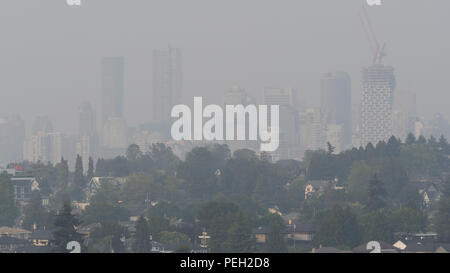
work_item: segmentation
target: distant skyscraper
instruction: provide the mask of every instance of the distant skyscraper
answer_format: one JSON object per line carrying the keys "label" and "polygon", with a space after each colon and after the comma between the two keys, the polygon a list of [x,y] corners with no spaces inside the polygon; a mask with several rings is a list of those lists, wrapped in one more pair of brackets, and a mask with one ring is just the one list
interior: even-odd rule
{"label": "distant skyscraper", "polygon": [[408,134],[414,132],[415,128],[415,122],[417,121],[416,102],[416,97],[414,93],[402,90],[403,91],[396,91],[394,95],[394,105],[393,103],[394,115],[393,121],[394,125],[394,135],[400,139],[405,140]]}
{"label": "distant skyscraper", "polygon": [[103,125],[110,118],[119,118],[123,117],[123,99],[124,77],[124,61],[123,57],[104,57],[102,61],[102,117]]}
{"label": "distant skyscraper", "polygon": [[[226,105],[242,105],[246,106],[250,103],[250,99],[245,89],[239,86],[235,85],[225,92],[224,101],[224,110]],[[254,141],[248,140],[234,140],[232,141],[224,141],[229,147],[232,152],[237,150],[246,148],[249,149],[255,149],[258,143]],[[246,119],[246,135],[246,139],[248,139],[249,130],[248,119]],[[235,134],[237,134],[237,118],[235,115],[234,130]],[[225,135],[226,133],[226,127],[225,129]]]}
{"label": "distant skyscraper", "polygon": [[366,146],[369,142],[375,145],[382,140],[387,141],[393,134],[393,93],[396,86],[396,82],[394,74],[394,70],[391,66],[387,66],[379,64],[375,64],[363,69],[362,74],[362,83],[361,112],[361,125],[360,130],[361,145]]}
{"label": "distant skyscraper", "polygon": [[103,146],[109,149],[121,149],[125,150],[127,145],[127,135],[126,133],[127,129],[125,120],[122,118],[109,118],[107,122],[105,123],[103,135],[104,135]]}
{"label": "distant skyscraper", "polygon": [[29,161],[34,162],[40,161],[44,163],[50,162],[53,164],[55,164],[61,160],[62,154],[62,137],[60,133],[56,132],[46,132],[40,131],[25,141],[24,146],[24,159]]}
{"label": "distant skyscraper", "polygon": [[326,131],[323,125],[320,108],[316,107],[317,108],[310,108],[303,112],[299,112],[299,117],[300,145],[300,150],[302,156],[306,150],[312,150],[325,149],[326,143]]}
{"label": "distant skyscraper", "polygon": [[[280,143],[278,149],[271,154],[274,161],[282,159],[290,159],[299,158],[300,149],[299,145],[300,141],[299,132],[298,114],[296,109],[296,90],[291,88],[265,88],[263,100],[265,105],[279,105],[279,130]],[[268,113],[270,114],[270,107]]]}
{"label": "distant skyscraper", "polygon": [[40,132],[48,133],[53,131],[53,126],[51,121],[48,116],[39,116],[35,118],[33,129],[33,134],[36,134]]}
{"label": "distant skyscraper", "polygon": [[17,162],[22,160],[23,152],[23,144],[25,137],[25,130],[24,121],[18,116],[10,116],[12,117],[0,118],[0,163],[5,165],[11,162]]}
{"label": "distant skyscraper", "polygon": [[343,125],[329,124],[327,125],[326,134],[326,139],[327,143],[329,143],[335,148],[334,151],[335,153],[339,153],[343,151],[343,140],[342,131]]}
{"label": "distant skyscraper", "polygon": [[[126,125],[123,115],[123,99],[124,77],[124,61],[123,57],[105,57],[102,61],[102,99],[103,104],[102,113],[102,157],[115,156],[123,152],[122,150],[126,148]],[[87,148],[81,148],[81,150],[85,150]],[[83,143],[81,140],[80,145]]]}
{"label": "distant skyscraper", "polygon": [[92,136],[96,134],[96,117],[95,112],[88,101],[83,101],[79,107],[79,132],[80,136]]}
{"label": "distant skyscraper", "polygon": [[79,137],[76,144],[76,153],[82,157],[83,161],[83,166],[84,170],[87,170],[88,164],[88,158],[91,157],[96,158],[98,153],[99,141],[96,126],[96,117],[95,112],[91,106],[89,102],[85,101],[80,104],[79,110]]}
{"label": "distant skyscraper", "polygon": [[[330,73],[325,73],[321,79],[321,108],[324,125],[342,125],[342,144],[345,146],[351,144],[352,132],[352,114],[351,83],[350,76],[345,72],[334,72]],[[335,131],[334,126],[332,131]]]}
{"label": "distant skyscraper", "polygon": [[246,105],[248,102],[248,97],[246,92],[245,89],[240,87],[236,85],[235,84],[232,88],[225,93],[224,104],[227,105],[240,105],[238,104]]}
{"label": "distant skyscraper", "polygon": [[168,49],[154,50],[153,53],[153,120],[160,123],[169,123],[171,119],[171,110],[173,106],[180,103],[182,98],[182,58],[180,49],[172,48],[166,48]]}

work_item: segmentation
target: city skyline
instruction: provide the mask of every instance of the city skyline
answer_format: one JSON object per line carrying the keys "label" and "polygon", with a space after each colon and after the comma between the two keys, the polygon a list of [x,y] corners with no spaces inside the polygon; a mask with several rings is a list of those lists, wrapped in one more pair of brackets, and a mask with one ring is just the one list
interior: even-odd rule
{"label": "city skyline", "polygon": [[[298,89],[303,98],[312,106],[319,102],[320,78],[322,73],[338,70],[346,71],[352,78],[352,102],[360,101],[360,68],[370,63],[369,48],[358,17],[363,1],[327,1],[325,10],[323,4],[311,2],[280,7],[268,1],[258,1],[259,9],[252,14],[256,23],[248,24],[244,19],[254,3],[237,1],[219,4],[195,1],[188,5],[184,3],[142,3],[129,5],[119,1],[107,1],[109,9],[102,9],[104,0],[84,4],[80,9],[72,9],[65,4],[7,2],[4,10],[25,10],[22,16],[2,13],[2,23],[12,25],[10,31],[3,30],[6,42],[1,45],[0,88],[9,91],[0,106],[0,116],[20,114],[26,123],[28,135],[34,116],[47,115],[52,118],[55,128],[73,134],[77,130],[70,125],[77,121],[77,105],[87,98],[95,108],[101,108],[101,98],[98,91],[101,87],[99,62],[103,56],[122,56],[126,59],[127,69],[124,76],[127,98],[124,102],[124,113],[131,125],[143,123],[152,117],[152,51],[170,45],[183,49],[184,91],[183,102],[189,102],[193,95],[201,95],[210,102],[223,96],[223,92],[236,83],[245,87],[248,93],[259,100],[265,86],[287,86]],[[387,42],[386,64],[395,65],[399,85],[397,90],[407,90],[417,94],[419,112],[429,120],[438,109],[447,119],[450,114],[442,101],[434,98],[447,96],[448,90],[445,79],[445,67],[449,57],[445,50],[450,42],[444,34],[448,20],[444,13],[450,3],[436,0],[432,6],[419,1],[407,1],[407,10],[403,1],[389,1],[380,8],[367,8],[378,36]],[[199,15],[195,8],[202,5],[215,13]],[[19,101],[25,96],[34,96],[23,108]],[[267,19],[282,14],[284,19],[271,22]],[[155,12],[157,6],[163,13],[172,14],[165,18]],[[24,34],[28,28],[34,31],[32,37]],[[200,24],[202,19],[209,19],[209,26]],[[52,44],[53,36],[65,37]],[[66,106],[51,104],[56,99]],[[398,12],[402,13],[402,20],[396,20]],[[63,24],[52,24],[66,19]],[[63,119],[60,114],[63,110],[66,114]],[[26,4],[34,9],[24,8]]]}

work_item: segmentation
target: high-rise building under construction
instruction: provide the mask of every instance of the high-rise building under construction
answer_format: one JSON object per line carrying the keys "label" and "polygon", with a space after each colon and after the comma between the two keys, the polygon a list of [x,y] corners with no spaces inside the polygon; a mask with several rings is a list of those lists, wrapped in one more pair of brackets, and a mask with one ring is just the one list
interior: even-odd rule
{"label": "high-rise building under construction", "polygon": [[393,94],[396,84],[393,67],[380,64],[374,64],[363,69],[362,76],[361,118],[360,137],[360,144],[364,146],[371,142],[374,145],[383,140],[386,141],[393,135],[393,116],[392,112],[393,100]]}

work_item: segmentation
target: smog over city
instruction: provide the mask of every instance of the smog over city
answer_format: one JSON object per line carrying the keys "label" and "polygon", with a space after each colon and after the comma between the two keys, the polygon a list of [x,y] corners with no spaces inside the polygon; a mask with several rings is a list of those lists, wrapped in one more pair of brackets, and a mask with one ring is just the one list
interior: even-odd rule
{"label": "smog over city", "polygon": [[[0,253],[196,253],[201,256],[175,255],[165,258],[173,270],[275,270],[280,264],[294,262],[275,253],[450,253],[450,84],[448,78],[450,71],[450,2],[443,0],[188,0],[134,0],[2,0],[0,12]],[[210,253],[230,253],[211,257]]]}

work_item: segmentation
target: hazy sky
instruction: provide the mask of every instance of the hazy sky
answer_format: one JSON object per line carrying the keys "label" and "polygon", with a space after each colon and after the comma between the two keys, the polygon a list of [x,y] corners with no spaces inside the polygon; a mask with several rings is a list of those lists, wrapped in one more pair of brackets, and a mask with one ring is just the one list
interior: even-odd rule
{"label": "hazy sky", "polygon": [[[151,119],[151,54],[153,49],[171,46],[181,48],[183,53],[184,99],[192,102],[192,95],[202,95],[211,102],[221,102],[223,92],[234,84],[239,84],[256,97],[260,97],[264,86],[296,87],[311,105],[318,104],[320,74],[332,70],[344,70],[351,74],[353,86],[353,101],[359,102],[361,67],[371,63],[371,55],[368,43],[360,24],[358,13],[365,0],[125,0],[82,0],[82,7],[69,7],[64,0],[2,0],[0,11],[0,115],[20,114],[30,128],[35,115],[50,115],[57,130],[74,133],[78,130],[77,108],[82,99],[87,99],[101,112],[101,62],[101,56],[121,55],[125,57],[125,71],[124,112],[129,125],[135,125]],[[450,49],[450,0],[384,0],[382,7],[367,7],[379,40],[387,43],[387,57],[384,62],[395,67],[399,89],[417,92],[418,113],[427,117],[438,111],[450,118],[449,95]]]}

